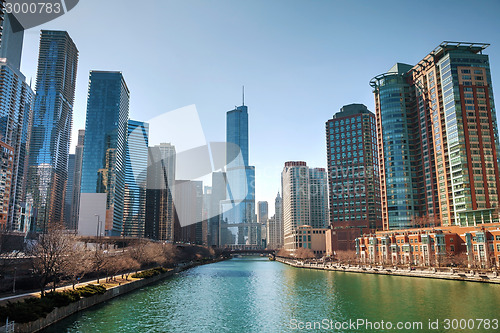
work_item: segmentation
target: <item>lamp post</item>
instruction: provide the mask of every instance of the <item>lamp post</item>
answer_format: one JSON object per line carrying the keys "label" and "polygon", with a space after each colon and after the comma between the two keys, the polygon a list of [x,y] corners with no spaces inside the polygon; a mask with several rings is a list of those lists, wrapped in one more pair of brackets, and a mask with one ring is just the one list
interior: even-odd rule
{"label": "lamp post", "polygon": [[100,233],[100,223],[101,223],[100,219],[100,215],[96,214],[95,215],[97,218],[97,224],[96,237],[96,241],[100,240],[99,239]]}

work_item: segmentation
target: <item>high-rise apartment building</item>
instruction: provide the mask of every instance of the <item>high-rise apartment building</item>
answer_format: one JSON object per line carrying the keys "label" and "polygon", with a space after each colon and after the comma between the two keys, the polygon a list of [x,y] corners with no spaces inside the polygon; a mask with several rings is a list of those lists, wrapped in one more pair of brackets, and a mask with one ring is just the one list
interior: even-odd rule
{"label": "high-rise apartment building", "polygon": [[26,210],[26,205],[23,201],[23,197],[26,183],[27,163],[26,158],[33,108],[34,94],[31,88],[25,81],[25,77],[20,71],[21,58],[24,34],[24,30],[14,15],[5,13],[2,2],[0,13],[0,135],[0,141],[13,149],[12,162],[12,169],[10,175],[10,193],[5,193],[3,188],[0,194],[4,199],[9,197],[9,204],[2,209],[7,213],[4,227],[10,230],[20,230],[19,221],[22,210]]}
{"label": "high-rise apartment building", "polygon": [[145,230],[146,198],[146,190],[148,159],[149,127],[148,123],[132,120],[128,120],[128,134],[125,164],[125,170],[123,222],[123,235],[129,237],[144,237]]}
{"label": "high-rise apartment building", "polygon": [[418,227],[437,224],[470,226],[497,221],[498,191],[500,187],[498,149],[498,135],[488,55],[482,53],[489,44],[443,42],[415,66],[398,63],[387,72],[372,79],[370,83],[374,90],[376,106],[378,141],[380,160],[382,215],[384,230],[408,227]]}
{"label": "high-rise apartment building", "polygon": [[5,228],[12,230],[17,230],[19,215],[23,199],[23,195],[25,188],[25,179],[27,171],[27,163],[26,159],[30,128],[33,112],[33,106],[34,94],[30,87],[26,84],[24,75],[12,66],[10,59],[1,58],[0,61],[0,141],[13,148],[13,164],[12,168],[10,192],[4,195],[8,195],[10,201],[8,207],[4,208],[8,210],[8,217],[6,221]]}
{"label": "high-rise apartment building", "polygon": [[81,185],[82,166],[83,156],[83,148],[84,144],[85,130],[80,129],[78,132],[77,144],[75,148],[75,162],[73,180],[73,195],[71,199],[71,211],[69,223],[68,229],[72,230],[78,230],[79,210],[80,203]]}
{"label": "high-rise apartment building", "polygon": [[[129,91],[121,72],[107,71],[91,71],[89,77],[88,97],[81,183],[81,193],[94,194],[106,193],[106,210],[104,222],[105,235],[118,236],[123,235],[123,215],[126,147],[129,112]],[[83,210],[86,204],[82,195],[80,209]],[[80,214],[79,223],[84,223]],[[92,197],[85,195],[86,199]]]}
{"label": "high-rise apartment building", "polygon": [[145,236],[152,239],[168,241],[175,241],[176,222],[173,197],[173,193],[175,181],[176,151],[175,146],[168,143],[160,143],[160,145],[149,147],[148,158],[147,184],[146,195],[146,211]]}
{"label": "high-rise apartment building", "polygon": [[355,239],[365,233],[372,232],[382,227],[380,197],[379,174],[375,115],[362,104],[351,104],[342,107],[332,118],[326,122],[326,133],[329,182],[330,214],[330,226],[334,233],[333,245],[335,250],[355,250]]}
{"label": "high-rise apartment building", "polygon": [[26,190],[26,199],[35,209],[34,223],[36,230],[43,231],[52,223],[61,223],[63,218],[64,199],[67,177],[67,171],[73,108],[77,70],[78,51],[74,43],[66,31],[57,31],[41,30],[35,98],[32,127],[29,148],[28,172]]}
{"label": "high-rise apartment building", "polygon": [[283,197],[282,201],[283,215],[284,249],[294,251],[299,248],[306,247],[310,245],[307,240],[303,240],[298,231],[300,226],[308,226],[314,229],[325,229],[328,224],[328,215],[326,209],[328,200],[326,187],[327,181],[325,169],[321,168],[309,169],[306,162],[299,161],[295,162],[286,162],[282,174],[282,189]]}
{"label": "high-rise apartment building", "polygon": [[248,111],[247,106],[243,105],[227,112],[227,123],[226,127],[227,135],[226,139],[227,143],[226,154],[226,170],[227,192],[226,199],[221,203],[220,236],[220,246],[237,247],[259,247],[261,240],[260,234],[261,230],[260,225],[256,223],[255,210],[255,168],[249,165]]}

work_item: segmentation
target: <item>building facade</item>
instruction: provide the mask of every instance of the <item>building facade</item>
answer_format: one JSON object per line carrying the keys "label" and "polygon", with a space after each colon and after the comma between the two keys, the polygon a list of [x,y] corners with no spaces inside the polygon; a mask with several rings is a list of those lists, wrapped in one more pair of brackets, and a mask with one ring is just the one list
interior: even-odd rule
{"label": "building facade", "polygon": [[283,235],[282,212],[282,203],[279,191],[275,200],[275,215],[269,218],[267,222],[267,226],[266,230],[267,234],[266,241],[267,239],[267,248],[272,249],[281,249],[283,246]]}
{"label": "building facade", "polygon": [[71,211],[69,223],[68,229],[72,230],[78,230],[79,211],[81,188],[82,165],[83,157],[83,148],[84,144],[85,130],[80,129],[78,132],[78,139],[77,144],[75,148],[75,163],[73,179],[73,193],[71,205]]}
{"label": "building facade", "polygon": [[0,142],[0,230],[3,231],[8,229],[9,208],[11,191],[12,184],[13,168],[14,152],[14,148],[1,141]]}
{"label": "building facade", "polygon": [[307,226],[316,229],[325,229],[328,224],[328,215],[326,209],[328,200],[326,186],[327,183],[325,170],[321,168],[311,169],[307,166],[306,162],[297,161],[295,162],[286,162],[282,174],[282,189],[283,197],[282,201],[283,213],[283,245],[286,250],[293,252],[299,248],[309,246],[311,243],[304,242],[299,238],[298,229],[301,226]]}
{"label": "building facade", "polygon": [[125,172],[123,214],[123,235],[127,237],[135,237],[139,238],[144,237],[145,230],[146,198],[147,167],[148,161],[149,123],[133,120],[129,120],[128,125],[127,144],[125,162]]}
{"label": "building facade", "polygon": [[10,201],[8,207],[8,216],[5,227],[10,230],[18,230],[18,221],[21,208],[24,204],[23,199],[26,184],[25,180],[27,172],[27,152],[30,129],[33,113],[33,107],[34,93],[25,81],[24,75],[10,63],[10,59],[0,59],[0,141],[13,148],[13,161],[10,190],[8,196]]}
{"label": "building facade", "polygon": [[381,195],[383,224],[385,230],[426,225],[453,225],[470,226],[498,221],[498,190],[500,183],[498,168],[498,134],[488,56],[482,53],[488,44],[443,42],[415,66],[397,64],[386,73],[372,79],[371,85],[374,89],[377,117],[378,145],[382,148],[380,153]]}
{"label": "building facade", "polygon": [[181,180],[176,180],[174,192],[175,200],[175,214],[180,226],[180,235],[175,239],[185,243],[199,244],[199,245],[203,244],[202,216],[203,198],[203,185],[202,181]]}
{"label": "building facade", "polygon": [[71,230],[71,219],[72,205],[74,194],[74,186],[75,164],[75,154],[70,154],[68,157],[68,178],[66,184],[66,188],[64,206],[64,216],[63,220],[66,228]]}
{"label": "building facade", "polygon": [[81,193],[96,194],[107,193],[106,206],[106,213],[104,225],[105,234],[112,236],[121,236],[123,232],[123,215],[126,147],[129,110],[129,91],[121,72],[91,71],[89,77],[87,109],[81,183]]}
{"label": "building facade", "polygon": [[34,221],[34,228],[38,231],[45,231],[49,224],[62,222],[67,175],[68,160],[77,69],[78,57],[78,51],[71,37],[64,31],[57,31],[41,30],[36,86],[36,92],[28,158],[28,170],[26,190],[26,201],[35,208]]}
{"label": "building facade", "polygon": [[365,233],[373,232],[382,227],[380,197],[378,154],[376,139],[376,130],[375,115],[362,104],[351,104],[342,107],[332,118],[326,122],[326,128],[330,209],[330,225],[333,232],[333,250],[355,250],[355,239]]}
{"label": "building facade", "polygon": [[435,228],[418,228],[387,231],[364,235],[356,240],[356,256],[363,263],[399,265],[471,267],[489,268],[494,267],[500,267],[500,224],[494,223],[473,227],[452,226]]}

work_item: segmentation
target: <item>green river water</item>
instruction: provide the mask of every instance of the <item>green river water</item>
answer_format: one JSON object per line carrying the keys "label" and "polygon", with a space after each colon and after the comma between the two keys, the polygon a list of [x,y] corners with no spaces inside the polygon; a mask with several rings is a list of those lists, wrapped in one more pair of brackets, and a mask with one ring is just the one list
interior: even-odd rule
{"label": "green river water", "polygon": [[51,327],[43,332],[500,332],[500,285],[465,282],[353,273],[335,272],[295,268],[259,257],[246,257],[195,267],[158,283],[133,292],[72,316]]}

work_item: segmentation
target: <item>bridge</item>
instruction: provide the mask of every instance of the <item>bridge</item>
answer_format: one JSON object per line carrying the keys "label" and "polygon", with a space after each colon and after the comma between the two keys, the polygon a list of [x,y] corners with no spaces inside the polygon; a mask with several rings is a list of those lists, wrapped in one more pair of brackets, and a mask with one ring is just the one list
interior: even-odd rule
{"label": "bridge", "polygon": [[244,249],[238,248],[222,248],[224,249],[220,249],[222,255],[231,255],[246,254],[250,255],[251,254],[264,254],[271,255],[274,257],[276,251],[271,249],[260,249],[256,248],[252,249],[248,249],[242,248]]}

